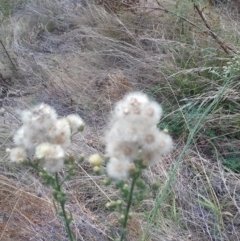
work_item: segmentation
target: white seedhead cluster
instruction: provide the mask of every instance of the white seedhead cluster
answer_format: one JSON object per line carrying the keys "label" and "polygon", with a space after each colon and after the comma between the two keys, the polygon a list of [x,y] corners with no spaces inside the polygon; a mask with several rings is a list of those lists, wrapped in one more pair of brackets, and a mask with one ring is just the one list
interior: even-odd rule
{"label": "white seedhead cluster", "polygon": [[64,163],[65,151],[71,143],[71,136],[77,132],[83,129],[84,123],[81,117],[77,115],[73,114],[67,116],[67,117],[58,119],[56,111],[51,107],[46,104],[41,104],[34,107],[30,110],[25,110],[20,112],[21,122],[22,120],[23,125],[18,129],[13,138],[14,143],[18,147],[11,149],[6,149],[9,154],[10,160],[14,162],[21,162],[27,159],[28,153],[34,153],[34,158],[40,160],[44,160],[44,167],[50,172],[57,172],[63,167]]}
{"label": "white seedhead cluster", "polygon": [[113,112],[111,124],[109,129],[106,134],[106,151],[110,159],[107,166],[108,175],[114,179],[120,180],[128,178],[129,172],[134,166],[134,161],[140,159],[145,162],[148,166],[156,163],[160,160],[160,156],[168,154],[173,148],[173,142],[171,137],[166,133],[158,129],[157,126],[162,114],[162,108],[158,103],[149,99],[148,96],[140,92],[135,92],[127,95],[120,101],[116,105]]}

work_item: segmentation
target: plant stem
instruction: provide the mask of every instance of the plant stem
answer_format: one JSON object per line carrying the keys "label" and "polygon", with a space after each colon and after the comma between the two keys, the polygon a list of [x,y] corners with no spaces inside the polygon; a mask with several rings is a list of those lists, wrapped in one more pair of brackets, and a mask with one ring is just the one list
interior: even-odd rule
{"label": "plant stem", "polygon": [[[70,227],[70,223],[67,216],[65,209],[65,201],[61,200],[56,200],[60,203],[63,219],[64,217],[64,222],[67,233],[70,240],[71,241],[75,241],[75,238],[72,231]],[[55,173],[56,187],[57,191],[61,192],[62,193],[64,192],[61,189],[61,184],[59,182],[58,175],[59,174]]]}
{"label": "plant stem", "polygon": [[124,221],[122,225],[122,231],[120,239],[120,241],[123,241],[126,235],[125,230],[127,226],[127,223],[129,215],[130,208],[132,203],[133,193],[135,185],[135,183],[137,179],[140,175],[140,172],[134,176],[132,180],[131,187],[128,199],[127,207],[125,213]]}

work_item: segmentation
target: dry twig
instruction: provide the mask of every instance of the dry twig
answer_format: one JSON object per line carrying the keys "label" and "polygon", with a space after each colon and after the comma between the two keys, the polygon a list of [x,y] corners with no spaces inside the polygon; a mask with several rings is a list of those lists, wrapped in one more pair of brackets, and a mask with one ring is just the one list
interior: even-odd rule
{"label": "dry twig", "polygon": [[[215,33],[211,28],[203,14],[203,10],[202,12],[199,7],[196,3],[193,2],[193,5],[196,10],[203,21],[207,29],[207,33],[217,42],[224,51],[225,53],[230,54],[231,52],[235,54],[238,52],[234,49],[234,48],[230,46]],[[186,18],[177,14],[161,5],[158,0],[156,0],[156,4],[157,3],[159,7],[151,7],[153,8],[146,7],[146,9],[150,9],[153,11],[158,10],[166,12],[164,13],[169,13],[176,16],[189,24],[194,27],[202,31],[202,28],[198,26],[194,23]]]}
{"label": "dry twig", "polygon": [[208,30],[209,35],[213,37],[212,38],[216,40],[216,41],[224,51],[225,53],[230,54],[230,52],[233,52],[235,54],[238,52],[232,47],[225,43],[225,41],[220,38],[215,32],[213,32],[205,17],[203,13],[204,12],[200,10],[199,6],[195,3],[193,1],[194,10],[195,8],[205,25]]}
{"label": "dry twig", "polygon": [[15,70],[17,70],[16,66],[10,56],[2,41],[1,39],[0,42],[3,48],[7,55],[7,56],[9,59]]}

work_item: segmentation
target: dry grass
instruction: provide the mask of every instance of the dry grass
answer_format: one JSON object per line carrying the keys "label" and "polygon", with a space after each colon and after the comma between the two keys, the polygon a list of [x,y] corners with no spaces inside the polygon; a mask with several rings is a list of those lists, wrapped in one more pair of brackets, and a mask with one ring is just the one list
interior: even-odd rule
{"label": "dry grass", "polygon": [[[152,8],[160,7],[153,1],[148,1],[147,5],[137,5],[133,12],[123,7],[119,10],[110,11],[103,6],[93,4],[89,1],[71,0],[52,0],[32,1],[17,1],[12,5],[11,18],[4,19],[0,27],[0,36],[19,71],[15,71],[0,45],[0,72],[3,76],[5,86],[11,94],[3,99],[2,104],[6,110],[4,117],[0,115],[0,154],[1,158],[0,179],[0,224],[1,240],[62,240],[66,239],[60,218],[55,215],[51,201],[50,191],[32,170],[24,167],[18,167],[7,162],[5,147],[12,146],[11,135],[20,123],[15,110],[27,108],[42,101],[53,106],[61,117],[70,113],[79,113],[87,124],[84,134],[75,137],[71,151],[76,156],[83,151],[87,156],[95,152],[104,153],[103,135],[112,106],[127,92],[133,90],[145,91],[162,103],[167,113],[159,125],[168,126],[175,138],[176,145],[174,153],[165,159],[157,166],[146,171],[144,177],[148,184],[157,179],[163,185],[168,176],[171,165],[181,152],[185,144],[186,138],[211,102],[217,98],[218,92],[223,86],[223,80],[209,73],[209,68],[221,71],[223,65],[231,59],[207,33],[206,29],[192,8],[191,1],[184,0],[176,7],[175,1],[159,1],[163,6],[176,14]],[[175,180],[160,206],[145,240],[152,241],[190,240],[195,241],[209,240],[216,241],[238,241],[240,236],[240,176],[222,165],[221,158],[226,158],[232,148],[239,158],[239,71],[230,76],[233,80],[215,106],[201,123],[200,130],[192,141],[175,175]],[[106,201],[117,197],[117,190],[107,188],[101,184],[103,177],[93,175],[88,164],[84,163],[78,166],[78,173],[65,187],[69,197],[67,206],[74,214],[73,228],[79,240],[111,240],[111,232],[118,234],[115,216],[105,209]],[[237,23],[238,15],[231,8],[223,9],[218,4],[218,8],[210,7],[206,9],[206,15],[214,31],[234,48],[239,49],[238,41],[240,29]],[[130,229],[129,240],[140,240],[146,229],[149,212],[155,207],[155,199],[150,197],[142,205],[132,207],[135,214],[129,225]],[[199,28],[194,27],[179,17],[183,17],[196,24]],[[113,2],[103,1],[108,4]]]}

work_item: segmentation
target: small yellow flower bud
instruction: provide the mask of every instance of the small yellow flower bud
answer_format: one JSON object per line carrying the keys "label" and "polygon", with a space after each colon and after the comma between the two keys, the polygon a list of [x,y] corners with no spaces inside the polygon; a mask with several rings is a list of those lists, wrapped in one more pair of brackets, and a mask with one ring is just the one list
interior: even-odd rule
{"label": "small yellow flower bud", "polygon": [[130,169],[128,169],[130,173],[132,173],[136,172],[136,166],[132,163],[127,167]]}
{"label": "small yellow flower bud", "polygon": [[131,163],[128,168],[129,168],[128,171],[130,175],[131,176],[135,174],[139,171],[139,167],[138,169],[133,163]]}
{"label": "small yellow flower bud", "polygon": [[93,170],[95,173],[96,174],[98,175],[101,174],[101,168],[99,166],[95,166],[94,165]]}
{"label": "small yellow flower bud", "polygon": [[165,129],[164,127],[163,132],[167,134],[169,133],[169,130],[166,128]]}
{"label": "small yellow flower bud", "polygon": [[105,208],[111,208],[111,209],[116,207],[117,206],[117,202],[115,201],[110,201],[112,202],[108,202],[105,206],[107,207]]}
{"label": "small yellow flower bud", "polygon": [[121,205],[122,203],[122,201],[121,200],[117,200],[116,203],[117,205]]}
{"label": "small yellow flower bud", "polygon": [[125,219],[125,216],[122,214],[119,219],[120,222],[123,223]]}
{"label": "small yellow flower bud", "polygon": [[148,167],[148,163],[145,159],[142,163],[142,168],[147,168]]}
{"label": "small yellow flower bud", "polygon": [[112,207],[111,206],[111,203],[109,202],[107,203],[106,203],[105,207],[108,208]]}
{"label": "small yellow flower bud", "polygon": [[103,158],[104,159],[104,163],[107,164],[109,162],[110,158],[109,156],[105,154]]}
{"label": "small yellow flower bud", "polygon": [[90,156],[88,160],[90,164],[94,167],[99,166],[102,164],[102,159],[100,155],[98,154],[94,154]]}
{"label": "small yellow flower bud", "polygon": [[151,186],[152,190],[155,191],[159,189],[161,185],[160,182],[154,182]]}
{"label": "small yellow flower bud", "polygon": [[83,154],[81,154],[78,159],[78,163],[82,163],[84,161],[85,155]]}
{"label": "small yellow flower bud", "polygon": [[103,184],[107,186],[111,184],[111,179],[108,178],[103,180]]}
{"label": "small yellow flower bud", "polygon": [[67,217],[68,222],[71,222],[72,221],[72,217],[73,216],[69,215]]}
{"label": "small yellow flower bud", "polygon": [[78,131],[81,132],[84,130],[84,124],[83,124],[78,127]]}

